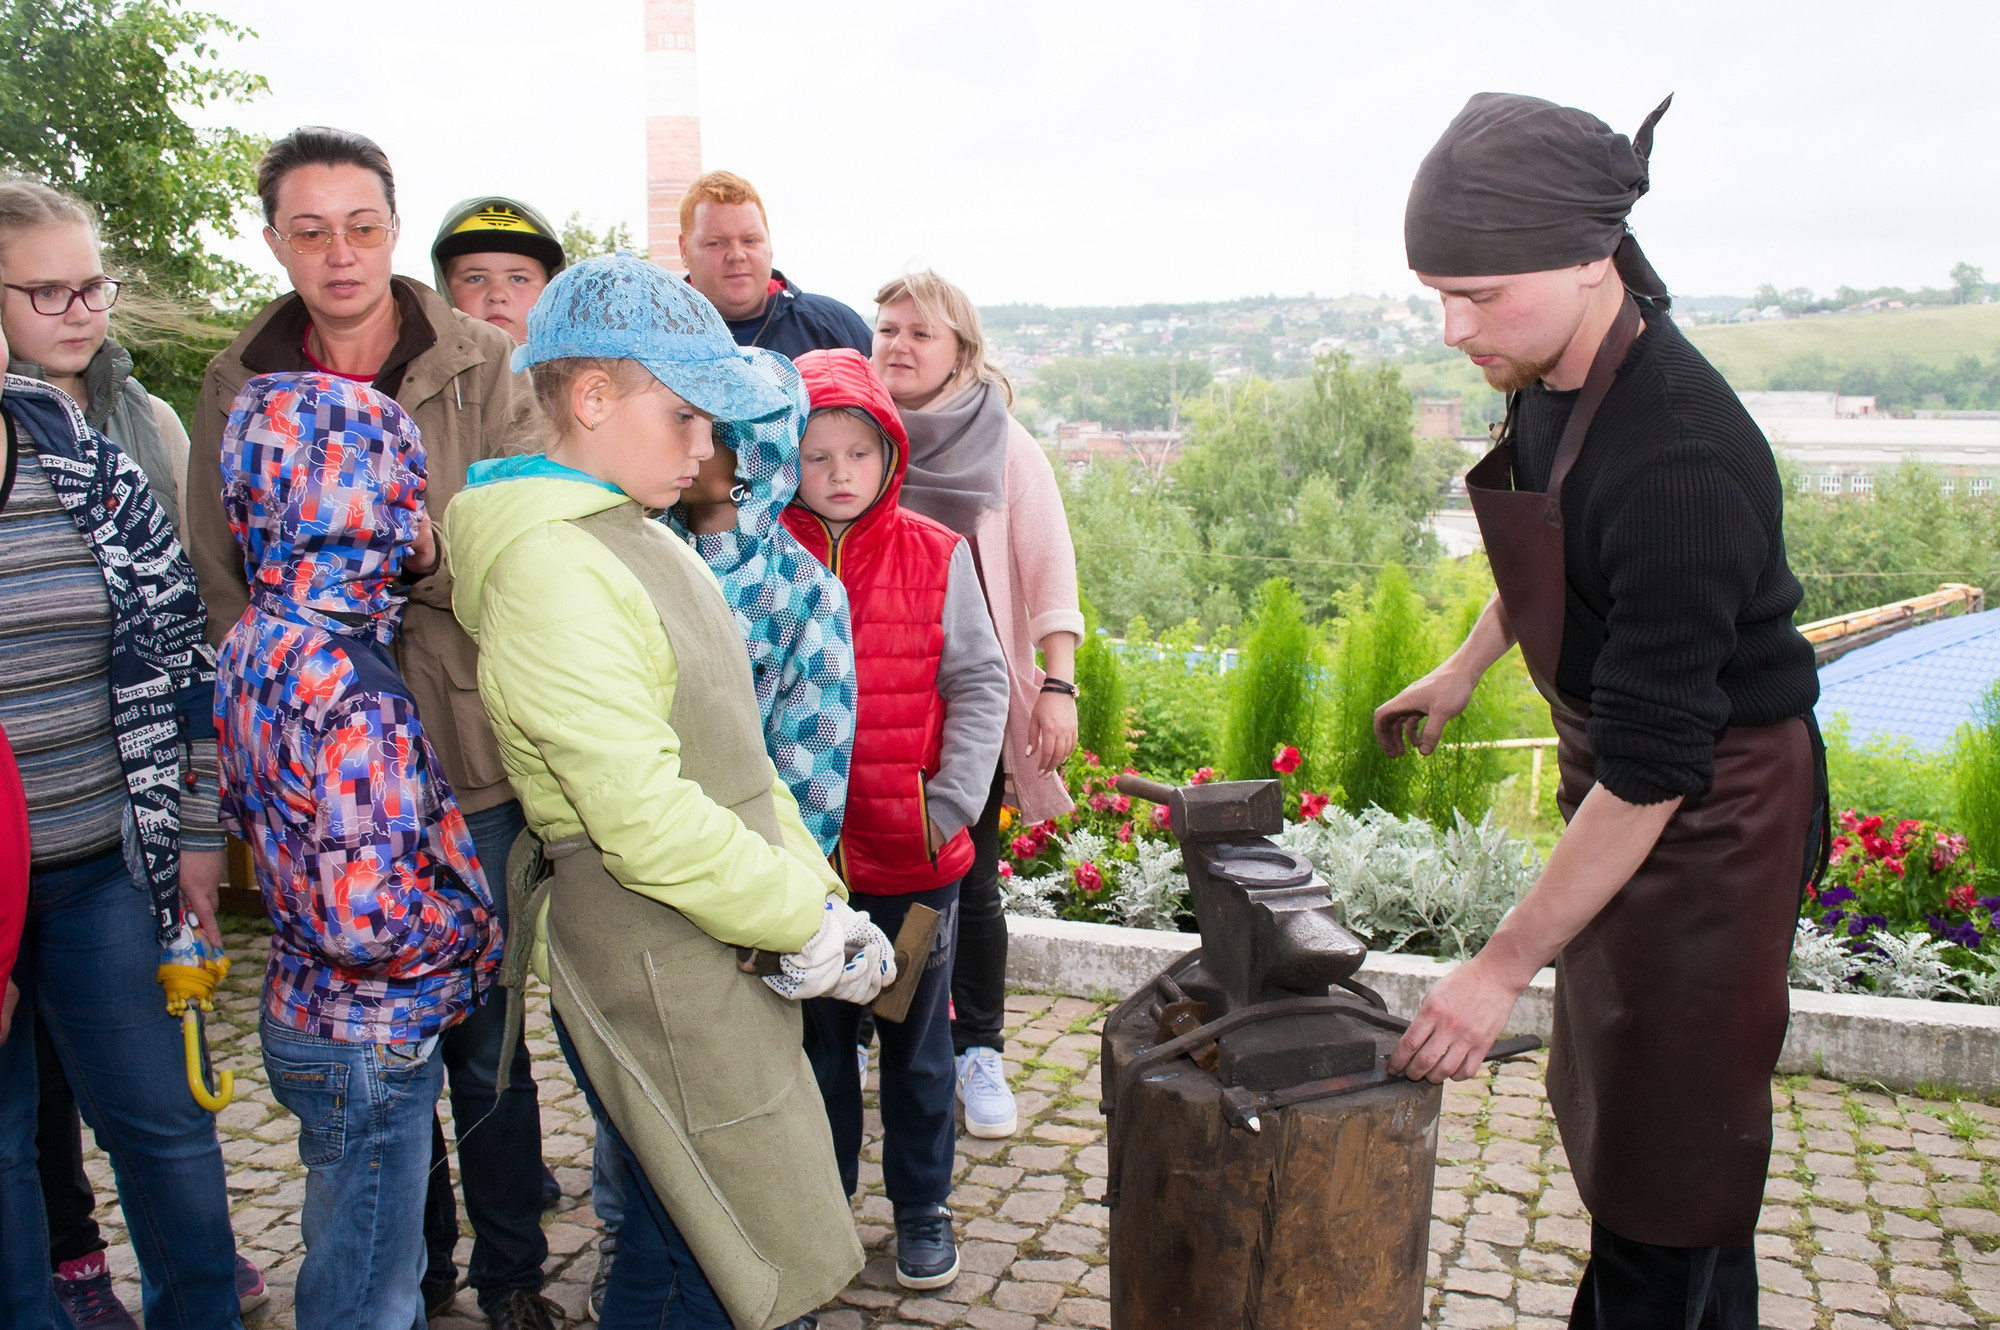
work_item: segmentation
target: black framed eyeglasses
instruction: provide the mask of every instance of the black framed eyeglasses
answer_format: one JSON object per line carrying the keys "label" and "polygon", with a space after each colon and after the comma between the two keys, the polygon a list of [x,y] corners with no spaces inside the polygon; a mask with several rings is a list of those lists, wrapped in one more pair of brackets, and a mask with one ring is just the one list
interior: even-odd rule
{"label": "black framed eyeglasses", "polygon": [[319,254],[328,251],[336,238],[344,239],[352,248],[371,249],[386,245],[399,228],[399,221],[393,219],[387,223],[362,223],[342,229],[306,227],[287,233],[278,232],[275,227],[267,228],[280,237],[293,252],[303,255]]}
{"label": "black framed eyeglasses", "polygon": [[103,312],[113,308],[122,283],[109,279],[101,279],[80,288],[57,284],[31,286],[5,283],[5,289],[26,293],[35,312],[44,316],[59,317],[65,314],[80,299],[88,311]]}

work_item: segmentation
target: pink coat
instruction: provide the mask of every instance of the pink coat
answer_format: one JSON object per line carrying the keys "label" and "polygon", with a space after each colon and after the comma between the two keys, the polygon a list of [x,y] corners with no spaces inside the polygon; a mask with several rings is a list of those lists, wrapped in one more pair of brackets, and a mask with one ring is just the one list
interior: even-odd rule
{"label": "pink coat", "polygon": [[1085,624],[1080,610],[1075,557],[1054,469],[1026,427],[1010,418],[1003,486],[1005,505],[982,512],[972,537],[973,550],[1009,674],[1010,695],[1002,758],[1024,818],[1031,823],[1065,814],[1074,806],[1059,773],[1041,774],[1038,757],[1028,755],[1031,715],[1044,675],[1035,660],[1036,645],[1053,632],[1070,632],[1081,642]]}

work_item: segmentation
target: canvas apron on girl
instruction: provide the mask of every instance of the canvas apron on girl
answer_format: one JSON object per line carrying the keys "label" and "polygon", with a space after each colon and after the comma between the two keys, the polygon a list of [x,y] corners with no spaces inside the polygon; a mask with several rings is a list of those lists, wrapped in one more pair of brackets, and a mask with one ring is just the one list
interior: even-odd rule
{"label": "canvas apron on girl", "polygon": [[[1715,739],[1713,780],[1684,800],[1639,870],[1558,955],[1547,1091],[1579,1192],[1594,1219],[1621,1237],[1656,1245],[1688,1247],[1749,1244],[1758,1219],[1772,1137],[1770,1081],[1789,1019],[1787,969],[1812,824],[1824,808],[1808,721],[1796,718],[1770,727],[1726,727]],[[1629,294],[1595,358],[1558,446],[1546,494],[1514,489],[1513,410],[1497,443],[1465,478],[1505,615],[1539,692],[1548,700],[1559,739],[1560,807],[1568,820],[1596,780],[1587,733],[1588,702],[1563,694],[1556,684],[1567,600],[1561,491],[1599,407],[1644,325]]]}

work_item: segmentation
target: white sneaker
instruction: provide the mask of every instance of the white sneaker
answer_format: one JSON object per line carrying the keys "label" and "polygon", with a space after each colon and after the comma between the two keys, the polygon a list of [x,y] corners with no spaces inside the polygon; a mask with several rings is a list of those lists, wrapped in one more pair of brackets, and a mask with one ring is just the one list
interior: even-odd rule
{"label": "white sneaker", "polygon": [[955,1059],[955,1068],[959,1097],[964,1106],[966,1129],[971,1136],[984,1139],[1010,1137],[1017,1129],[1017,1114],[1014,1096],[1008,1086],[1000,1053],[988,1047],[973,1047]]}

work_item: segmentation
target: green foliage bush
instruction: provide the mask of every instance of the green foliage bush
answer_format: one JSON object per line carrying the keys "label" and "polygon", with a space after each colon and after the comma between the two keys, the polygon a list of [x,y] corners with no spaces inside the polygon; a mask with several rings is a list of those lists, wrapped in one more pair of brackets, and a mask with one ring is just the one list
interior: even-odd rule
{"label": "green foliage bush", "polygon": [[1944,754],[1925,753],[1906,738],[1877,736],[1861,746],[1853,743],[1845,715],[1838,715],[1822,729],[1827,755],[1830,801],[1836,815],[1844,810],[1881,810],[1896,817],[1941,822],[1954,822],[1952,761]]}
{"label": "green foliage bush", "polygon": [[1795,485],[1787,484],[1785,531],[1787,560],[1806,590],[1796,621],[1805,623],[1935,591],[1942,581],[1968,582],[1991,590],[2000,589],[2000,505],[1990,498],[1969,496],[1963,484],[1951,496],[1943,493],[1944,474],[1931,467],[1908,461],[1892,472],[1875,477],[1873,499],[1796,493]]}
{"label": "green foliage bush", "polygon": [[1172,782],[1184,781],[1197,768],[1215,763],[1221,748],[1221,724],[1224,714],[1225,681],[1219,647],[1200,648],[1200,624],[1189,618],[1153,640],[1144,618],[1135,618],[1128,628],[1121,658],[1135,735],[1131,761],[1141,772]]}
{"label": "green foliage bush", "polygon": [[1092,609],[1085,600],[1086,633],[1075,654],[1079,747],[1098,756],[1102,765],[1115,772],[1125,765],[1130,747],[1128,701],[1121,662],[1109,643],[1099,634]]}
{"label": "green foliage bush", "polygon": [[[1974,720],[1961,728],[1950,751],[1950,788],[1955,829],[1968,837],[1975,861],[1989,880],[2000,875],[2000,685],[1996,685],[1984,696]],[[1906,817],[1925,816],[1896,804],[1897,812]]]}
{"label": "green foliage bush", "polygon": [[1262,779],[1273,774],[1272,760],[1282,746],[1311,747],[1320,669],[1318,635],[1305,619],[1299,599],[1284,578],[1272,578],[1260,590],[1256,615],[1243,642],[1240,662],[1228,679],[1228,721],[1221,758],[1222,769],[1232,779]]}

